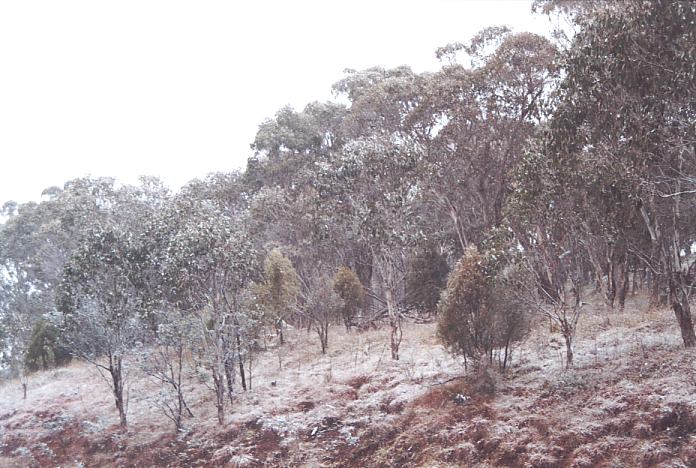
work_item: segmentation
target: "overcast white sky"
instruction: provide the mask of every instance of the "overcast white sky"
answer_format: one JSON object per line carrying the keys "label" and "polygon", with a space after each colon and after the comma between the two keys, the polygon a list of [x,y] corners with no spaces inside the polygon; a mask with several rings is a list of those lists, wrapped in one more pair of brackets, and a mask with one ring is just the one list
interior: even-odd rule
{"label": "overcast white sky", "polygon": [[7,200],[25,201],[39,198],[43,189],[83,175],[113,176],[123,182],[133,182],[140,174],[157,175],[176,188],[194,177],[244,167],[258,124],[288,103],[300,109],[309,101],[331,99],[330,85],[341,78],[344,68],[360,69],[376,65],[390,67],[406,64],[418,71],[438,69],[433,50],[452,41],[465,41],[484,26],[506,24],[517,30],[546,31],[548,20],[530,14],[530,0],[322,0],[234,1],[118,0],[0,1],[0,205]]}

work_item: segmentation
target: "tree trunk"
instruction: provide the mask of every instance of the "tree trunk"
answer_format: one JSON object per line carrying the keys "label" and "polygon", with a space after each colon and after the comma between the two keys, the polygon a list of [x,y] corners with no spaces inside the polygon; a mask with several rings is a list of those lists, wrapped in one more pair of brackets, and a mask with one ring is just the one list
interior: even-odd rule
{"label": "tree trunk", "polygon": [[213,369],[213,380],[216,399],[217,418],[220,425],[223,425],[225,421],[224,408],[224,401],[225,397],[224,393],[224,383],[222,377],[216,369]]}
{"label": "tree trunk", "polygon": [[572,336],[570,333],[564,332],[563,335],[565,341],[566,347],[566,367],[571,368],[573,364],[573,359],[572,340]]}
{"label": "tree trunk", "polygon": [[399,360],[399,349],[402,336],[401,322],[397,308],[395,303],[394,294],[391,288],[387,288],[385,292],[391,330],[390,337],[391,357],[395,360]]}
{"label": "tree trunk", "polygon": [[[354,270],[361,284],[365,287],[370,288],[373,280],[374,266],[374,258],[373,253],[370,249],[363,246],[357,246],[354,251],[355,254],[353,260]],[[351,326],[355,320],[359,323],[360,317],[355,315],[359,314],[364,320],[364,318],[372,308],[374,300],[371,296],[367,295],[361,311],[360,309],[353,311],[354,314],[350,321]]]}
{"label": "tree trunk", "polygon": [[233,364],[234,356],[226,356],[224,367],[227,385],[227,391],[230,402],[232,404],[234,403],[233,398],[234,373],[234,362]]}
{"label": "tree trunk", "polygon": [[127,425],[127,421],[124,397],[124,386],[122,368],[122,357],[117,357],[115,358],[110,358],[110,369],[109,369],[112,379],[115,402],[119,415],[120,423],[121,427],[125,428]]}
{"label": "tree trunk", "polygon": [[619,273],[619,281],[617,287],[617,295],[619,310],[623,311],[625,307],[625,303],[628,293],[630,287],[629,266],[628,260],[624,259],[621,265],[621,269]]}
{"label": "tree trunk", "polygon": [[608,268],[607,273],[607,281],[605,295],[605,301],[608,308],[613,310],[617,292],[617,268],[615,254],[614,256],[615,247],[611,246],[609,250],[607,261]]}
{"label": "tree trunk", "polygon": [[253,360],[252,362],[253,355],[252,357],[252,352],[249,348],[248,351],[248,357],[249,355],[247,368],[248,370],[248,386],[249,390],[252,390],[252,386],[253,380],[252,381],[253,373],[252,375],[253,367],[252,369]]}
{"label": "tree trunk", "polygon": [[696,336],[694,330],[688,298],[684,292],[680,293],[674,290],[673,295],[674,299],[672,305],[678,324],[680,328],[681,334],[683,340],[684,346],[688,348],[696,346]]}
{"label": "tree trunk", "polygon": [[650,276],[650,287],[649,308],[654,309],[659,308],[660,304],[660,288],[659,275],[653,272]]}
{"label": "tree trunk", "polygon": [[282,323],[282,319],[279,319],[276,323],[276,330],[279,338],[280,344],[280,345],[284,345],[284,339]]}
{"label": "tree trunk", "polygon": [[349,334],[351,332],[352,324],[352,319],[348,317],[344,317],[343,320],[346,330]]}
{"label": "tree trunk", "polygon": [[238,361],[240,374],[241,383],[243,391],[247,390],[244,366],[242,354],[241,340],[238,333],[237,333],[236,337]]}
{"label": "tree trunk", "polygon": [[320,339],[321,351],[323,355],[327,353],[326,352],[328,347],[328,327],[329,327],[328,323],[318,323],[316,326],[316,330]]}
{"label": "tree trunk", "polygon": [[507,339],[505,343],[504,352],[504,357],[502,363],[502,368],[501,368],[503,372],[506,370],[508,362],[509,357],[511,357],[511,354],[509,353],[510,347],[510,339]]}
{"label": "tree trunk", "polygon": [[177,434],[181,430],[182,426],[181,420],[184,409],[185,409],[189,417],[193,417],[193,414],[186,403],[183,393],[182,386],[182,379],[183,359],[184,349],[183,344],[179,341],[177,349],[177,380],[175,385],[175,389],[177,393],[178,402],[177,413],[177,420],[175,421]]}

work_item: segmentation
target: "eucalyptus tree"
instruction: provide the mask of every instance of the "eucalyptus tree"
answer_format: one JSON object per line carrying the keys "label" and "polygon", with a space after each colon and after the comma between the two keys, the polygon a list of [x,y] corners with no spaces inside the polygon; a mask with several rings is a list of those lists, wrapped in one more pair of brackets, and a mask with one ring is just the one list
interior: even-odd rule
{"label": "eucalyptus tree", "polygon": [[84,178],[68,181],[62,190],[55,187],[45,190],[43,200],[39,203],[31,202],[20,204],[9,202],[4,205],[4,213],[7,219],[0,229],[0,279],[4,292],[0,300],[5,311],[0,315],[0,322],[8,332],[3,349],[3,359],[15,375],[20,376],[26,391],[27,375],[26,358],[32,331],[55,310],[56,291],[61,279],[63,267],[77,248],[81,238],[94,223],[106,217],[110,207],[116,201],[113,179],[96,179]]}
{"label": "eucalyptus tree", "polygon": [[160,386],[155,402],[161,409],[164,415],[174,423],[175,431],[180,433],[184,426],[183,422],[184,416],[193,417],[194,415],[186,401],[186,396],[184,392],[184,378],[187,352],[201,342],[200,329],[193,316],[175,308],[164,305],[158,311],[158,325],[155,339],[151,341],[151,346],[143,352],[142,366],[145,373],[152,377]]}
{"label": "eucalyptus tree", "polygon": [[243,213],[224,212],[208,201],[182,197],[177,200],[175,210],[183,220],[172,234],[166,251],[167,259],[166,272],[171,298],[175,305],[195,318],[199,328],[201,338],[195,350],[201,364],[210,373],[219,423],[223,425],[225,418],[225,388],[230,399],[234,374],[233,362],[236,357],[241,376],[244,380],[242,328],[244,314],[242,296],[245,290],[257,276],[257,252],[247,229],[247,221]]}
{"label": "eucalyptus tree", "polygon": [[62,313],[61,322],[66,340],[73,354],[93,364],[111,387],[122,427],[127,425],[128,385],[128,371],[134,354],[147,338],[144,323],[152,309],[153,289],[160,283],[152,262],[152,245],[145,229],[149,222],[164,205],[169,193],[157,179],[142,178],[140,186],[123,186],[114,190],[112,182],[84,187],[98,189],[91,192],[99,215],[89,220],[90,226],[79,239],[79,243],[64,266],[56,289],[58,310]]}
{"label": "eucalyptus tree", "polygon": [[2,358],[1,365],[9,370],[9,375],[20,380],[24,397],[26,400],[30,369],[27,364],[27,358],[31,334],[36,320],[35,305],[29,289],[20,279],[5,270],[3,274],[5,280],[2,285],[2,295],[0,299],[0,333],[2,337]]}
{"label": "eucalyptus tree", "polygon": [[0,232],[0,260],[2,267],[15,278],[10,282],[19,288],[28,288],[31,292],[33,301],[37,306],[32,310],[36,318],[52,309],[55,301],[53,293],[56,285],[59,281],[63,266],[77,245],[82,234],[98,219],[103,218],[114,196],[113,179],[75,179],[65,184],[65,190],[52,190],[48,198],[39,203],[31,202],[19,205],[15,204],[5,213],[9,216]]}
{"label": "eucalyptus tree", "polygon": [[140,312],[142,307],[142,301],[139,292],[138,272],[143,260],[138,254],[137,242],[131,234],[120,226],[95,227],[85,238],[64,268],[63,278],[60,287],[59,307],[63,314],[63,324],[66,336],[72,352],[77,356],[93,364],[111,387],[122,427],[127,425],[127,415],[128,397],[127,388],[129,360],[144,338]]}
{"label": "eucalyptus tree", "polygon": [[313,172],[315,165],[324,161],[344,144],[345,140],[342,122],[347,113],[345,106],[331,102],[322,103],[314,102],[307,105],[302,111],[298,112],[290,107],[285,107],[279,110],[273,119],[268,119],[260,125],[252,147],[254,155],[248,162],[246,171],[244,176],[247,184],[253,189],[257,190],[263,187],[279,187],[286,190],[291,200],[295,192],[302,190],[302,182],[306,182]]}
{"label": "eucalyptus tree", "polygon": [[584,213],[582,205],[582,186],[575,181],[582,178],[578,167],[559,153],[547,151],[549,133],[542,130],[530,144],[528,150],[518,163],[513,178],[514,192],[507,198],[506,213],[507,228],[514,233],[515,241],[523,252],[518,264],[529,273],[526,283],[522,285],[522,297],[528,306],[549,319],[557,325],[565,341],[566,347],[566,362],[569,367],[573,361],[573,342],[578,322],[581,314],[586,283],[584,271],[587,261],[587,253],[584,247]]}
{"label": "eucalyptus tree", "polygon": [[342,146],[344,139],[341,128],[342,120],[346,117],[347,109],[341,104],[330,102],[315,102],[308,104],[300,113],[288,106],[279,110],[273,119],[268,119],[260,125],[252,147],[258,156],[262,156],[272,160],[285,159],[304,156],[316,156],[330,152]]}
{"label": "eucalyptus tree", "polygon": [[424,145],[429,139],[433,130],[437,123],[423,119],[414,119],[413,116],[427,98],[428,86],[430,74],[419,74],[412,71],[410,67],[403,66],[392,69],[386,69],[375,67],[360,71],[347,70],[344,78],[333,85],[334,93],[347,97],[351,103],[348,113],[342,123],[344,133],[351,139],[367,136],[388,136],[396,134],[406,134],[413,140]]}
{"label": "eucalyptus tree", "polygon": [[[334,85],[334,91],[351,100],[350,112],[343,123],[351,139],[336,162],[336,173],[348,181],[350,195],[340,195],[334,212],[339,220],[369,215],[361,225],[345,228],[363,243],[368,253],[371,276],[360,275],[362,269],[355,267],[361,281],[372,290],[374,281],[380,283],[379,290],[369,295],[369,302],[386,306],[392,328],[392,356],[397,360],[401,331],[401,313],[404,306],[404,290],[405,260],[417,240],[428,228],[417,221],[420,216],[422,189],[427,170],[424,164],[432,135],[438,123],[434,121],[417,117],[428,97],[428,85],[431,75],[414,73],[409,67],[404,66],[393,69],[371,68],[360,71],[348,70],[345,77]],[[418,229],[409,232],[407,225],[415,227],[418,223]]]}
{"label": "eucalyptus tree", "polygon": [[334,158],[347,139],[344,121],[349,113],[344,105],[333,103],[314,103],[308,104],[300,113],[289,108],[282,108],[272,120],[268,120],[261,124],[252,147],[256,153],[249,161],[243,180],[250,189],[250,209],[253,214],[256,238],[269,250],[280,245],[292,261],[298,273],[307,281],[312,276],[314,264],[332,259],[347,261],[357,266],[363,256],[351,254],[360,251],[361,246],[345,236],[341,225],[337,223],[332,211],[335,206],[327,197],[318,175]]}
{"label": "eucalyptus tree", "polygon": [[[433,128],[423,168],[424,175],[423,196],[433,215],[446,216],[457,240],[459,252],[471,244],[481,245],[487,230],[502,224],[504,200],[510,192],[510,174],[524,147],[526,141],[534,132],[537,124],[545,118],[544,104],[553,89],[557,76],[557,50],[546,38],[530,33],[513,33],[505,27],[490,27],[475,35],[468,44],[451,44],[439,49],[437,54],[444,64],[442,70],[430,77],[422,105],[415,111],[412,120],[429,122]],[[465,64],[458,62],[461,55],[469,62]]]}
{"label": "eucalyptus tree", "polygon": [[335,322],[339,317],[341,308],[344,304],[343,300],[335,290],[330,276],[319,267],[318,272],[307,282],[303,283],[300,293],[301,300],[297,306],[301,314],[309,319],[311,328],[317,333],[319,339],[322,354],[326,354],[329,344],[329,331],[331,324]]}
{"label": "eucalyptus tree", "polygon": [[406,255],[421,233],[413,224],[412,205],[418,192],[417,175],[422,152],[418,143],[392,136],[373,136],[354,140],[348,143],[333,165],[322,175],[333,192],[332,199],[336,200],[341,209],[335,210],[335,215],[351,234],[370,249],[378,279],[377,290],[373,289],[371,296],[384,306],[390,325],[391,357],[399,360],[399,347],[402,339],[403,289]]}
{"label": "eucalyptus tree", "polygon": [[696,7],[693,3],[659,0],[652,2],[626,1],[621,8],[600,8],[584,22],[582,32],[578,34],[565,62],[566,76],[561,88],[559,104],[549,129],[550,135],[546,155],[582,169],[579,173],[594,183],[589,187],[575,184],[579,194],[601,213],[602,205],[598,200],[607,196],[615,198],[614,209],[605,215],[605,222],[619,229],[619,240],[625,242],[627,251],[641,260],[653,274],[655,297],[663,287],[668,294],[686,347],[696,345],[689,303],[694,265],[689,254],[696,235],[692,221],[695,214],[696,158],[694,151],[696,73],[692,65],[696,59],[696,29],[692,26],[696,18]]}

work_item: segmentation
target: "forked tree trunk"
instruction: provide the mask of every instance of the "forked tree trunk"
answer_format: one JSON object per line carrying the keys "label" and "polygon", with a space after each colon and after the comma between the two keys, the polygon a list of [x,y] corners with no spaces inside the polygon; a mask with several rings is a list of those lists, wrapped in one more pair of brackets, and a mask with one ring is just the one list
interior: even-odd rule
{"label": "forked tree trunk", "polygon": [[214,354],[213,358],[212,373],[215,395],[218,424],[223,425],[225,421],[224,409],[225,395],[225,386],[224,377],[226,360],[225,357],[225,353],[226,347],[221,333],[219,330],[215,338],[216,342],[216,345],[213,349]]}
{"label": "forked tree trunk", "polygon": [[621,268],[619,274],[619,280],[617,286],[617,295],[619,310],[623,311],[625,307],[625,303],[628,293],[630,287],[629,268],[629,264],[627,259],[624,259],[621,265]]}
{"label": "forked tree trunk", "polygon": [[315,328],[320,340],[321,350],[322,354],[326,354],[328,347],[328,335],[329,323],[327,322],[322,323],[320,321],[316,323]]}
{"label": "forked tree trunk", "polygon": [[176,380],[172,372],[172,381],[171,382],[177,394],[177,402],[175,420],[175,429],[177,433],[181,432],[182,426],[183,428],[182,419],[184,410],[186,411],[189,417],[193,417],[193,414],[186,403],[183,393],[182,386],[183,357],[184,353],[184,348],[183,343],[179,342],[177,346],[176,353],[177,360],[176,363]]}

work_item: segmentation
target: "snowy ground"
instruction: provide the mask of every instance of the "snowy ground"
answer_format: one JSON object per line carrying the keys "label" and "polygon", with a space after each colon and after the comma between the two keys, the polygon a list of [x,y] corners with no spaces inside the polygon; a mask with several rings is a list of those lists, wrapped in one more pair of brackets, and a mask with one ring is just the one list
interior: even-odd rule
{"label": "snowy ground", "polygon": [[636,299],[623,313],[588,310],[581,320],[575,348],[576,364],[574,370],[563,370],[563,341],[542,322],[517,352],[510,372],[497,379],[496,394],[488,397],[471,391],[459,362],[447,355],[434,337],[434,324],[407,324],[399,362],[390,360],[387,330],[345,334],[338,326],[332,330],[329,355],[321,356],[316,336],[300,331],[291,332],[288,345],[263,353],[254,367],[253,391],[238,394],[224,427],[217,426],[210,392],[192,377],[186,388],[195,418],[186,421],[187,433],[176,437],[154,402],[159,386],[134,372],[131,381],[128,432],[120,432],[110,390],[91,367],[78,363],[62,369],[41,373],[31,378],[27,401],[22,401],[20,384],[11,381],[0,388],[0,466],[504,466],[696,466],[696,352],[682,349],[677,328],[669,311],[645,312],[645,303]]}

